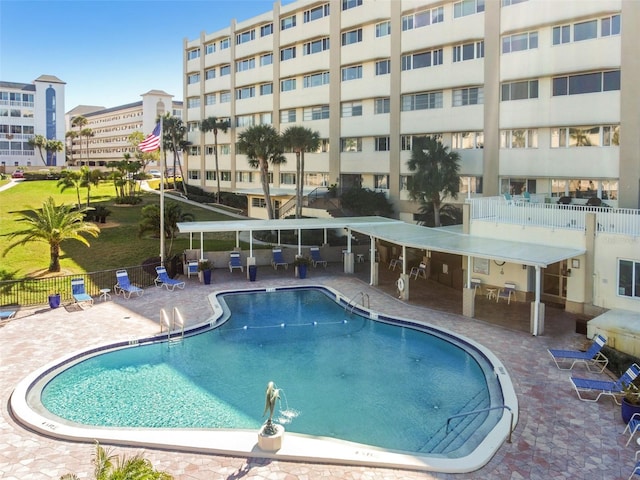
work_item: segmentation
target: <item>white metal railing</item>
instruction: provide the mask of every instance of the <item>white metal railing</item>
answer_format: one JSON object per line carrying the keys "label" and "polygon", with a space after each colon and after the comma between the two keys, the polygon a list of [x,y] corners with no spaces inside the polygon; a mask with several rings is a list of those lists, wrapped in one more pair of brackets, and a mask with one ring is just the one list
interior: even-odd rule
{"label": "white metal railing", "polygon": [[501,197],[488,197],[465,199],[471,205],[470,220],[486,221],[560,229],[585,230],[586,213],[596,213],[597,232],[636,236],[640,236],[640,210],[602,207],[595,207],[583,205],[566,205],[546,203],[538,197],[532,197],[531,201],[526,202],[516,197],[508,201]]}

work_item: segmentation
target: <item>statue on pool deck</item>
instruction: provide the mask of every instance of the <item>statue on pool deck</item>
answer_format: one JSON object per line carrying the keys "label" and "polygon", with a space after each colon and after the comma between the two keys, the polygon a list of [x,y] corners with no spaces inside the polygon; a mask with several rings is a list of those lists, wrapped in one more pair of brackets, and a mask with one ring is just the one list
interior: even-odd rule
{"label": "statue on pool deck", "polygon": [[277,431],[273,423],[272,424],[272,419],[276,403],[280,398],[280,390],[276,388],[274,382],[270,381],[267,386],[266,395],[265,408],[263,413],[263,417],[268,410],[269,412],[269,417],[265,425],[263,430],[264,434],[269,435],[275,435]]}

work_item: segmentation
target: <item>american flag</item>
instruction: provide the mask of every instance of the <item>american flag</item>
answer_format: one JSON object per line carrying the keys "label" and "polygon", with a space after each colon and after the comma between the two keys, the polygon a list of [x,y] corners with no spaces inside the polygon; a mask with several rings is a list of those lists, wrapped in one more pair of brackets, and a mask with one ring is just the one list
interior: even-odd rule
{"label": "american flag", "polygon": [[152,133],[147,136],[144,141],[143,141],[137,146],[141,152],[152,152],[156,150],[160,147],[161,137],[161,126],[160,122],[158,122]]}

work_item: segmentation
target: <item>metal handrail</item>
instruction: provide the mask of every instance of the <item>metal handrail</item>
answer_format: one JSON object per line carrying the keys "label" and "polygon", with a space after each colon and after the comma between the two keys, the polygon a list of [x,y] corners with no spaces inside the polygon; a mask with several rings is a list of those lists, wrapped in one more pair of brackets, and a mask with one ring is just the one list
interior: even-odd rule
{"label": "metal handrail", "polygon": [[513,424],[514,420],[514,414],[512,410],[509,406],[505,405],[499,406],[486,408],[458,414],[448,417],[446,427],[446,433],[449,433],[449,426],[452,419],[480,413],[500,409],[507,409],[511,415],[509,435],[508,438],[508,443],[512,443],[512,439],[511,439],[514,428]]}
{"label": "metal handrail", "polygon": [[367,302],[366,308],[370,309],[370,299],[369,295],[363,292],[358,292],[360,293],[357,293],[349,300],[345,306],[345,312],[349,306],[351,307],[349,311],[349,313],[353,313],[353,310],[357,304],[354,300],[355,300],[358,295],[361,295],[362,301],[361,299],[361,303],[363,307],[365,306],[364,301],[366,296]]}

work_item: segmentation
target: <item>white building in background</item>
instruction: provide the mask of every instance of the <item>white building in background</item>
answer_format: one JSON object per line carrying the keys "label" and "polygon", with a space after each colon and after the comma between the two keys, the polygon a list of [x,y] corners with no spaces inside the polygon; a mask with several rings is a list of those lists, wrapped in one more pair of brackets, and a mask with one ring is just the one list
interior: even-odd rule
{"label": "white building in background", "polygon": [[[142,95],[142,101],[109,108],[81,105],[67,112],[66,119],[67,130],[79,132],[84,129],[90,129],[91,136],[79,135],[73,139],[73,145],[69,139],[66,144],[69,148],[69,162],[78,165],[105,166],[109,161],[121,161],[125,153],[129,153],[132,157],[135,152],[128,139],[131,134],[137,131],[142,132],[145,136],[152,132],[156,124],[158,116],[168,113],[178,117],[182,117],[183,102],[172,100],[173,96],[161,90],[151,90]],[[82,129],[72,126],[72,120],[78,116],[84,116],[88,122]]]}
{"label": "white building in background", "polygon": [[64,143],[65,135],[64,114],[65,96],[65,82],[52,75],[42,75],[30,83],[20,83],[0,80],[0,171],[12,171],[19,167],[50,167],[61,166],[65,164],[65,151],[49,154],[43,151],[44,162],[39,152],[29,145],[28,141],[36,135],[42,135],[48,139],[60,140]]}
{"label": "white building in background", "polygon": [[213,133],[201,134],[197,124],[209,116],[231,119],[231,130],[218,134],[221,186],[229,191],[260,189],[258,173],[234,147],[239,134],[250,125],[269,123],[280,131],[297,124],[319,132],[323,142],[316,153],[307,154],[305,179],[295,179],[295,157],[289,154],[287,164],[273,169],[272,187],[293,190],[297,180],[309,187],[337,184],[342,189],[357,185],[387,192],[403,220],[412,221],[418,205],[408,200],[409,159],[414,136],[439,135],[444,143],[461,155],[461,195],[519,193],[525,190],[551,197],[571,196],[577,204],[597,196],[610,205],[637,208],[640,196],[640,69],[636,49],[640,42],[640,2],[632,0],[484,0],[444,1],[298,0],[239,23],[230,19],[230,27],[184,41],[184,117],[192,144],[187,156],[188,183],[213,190],[216,184]]}

